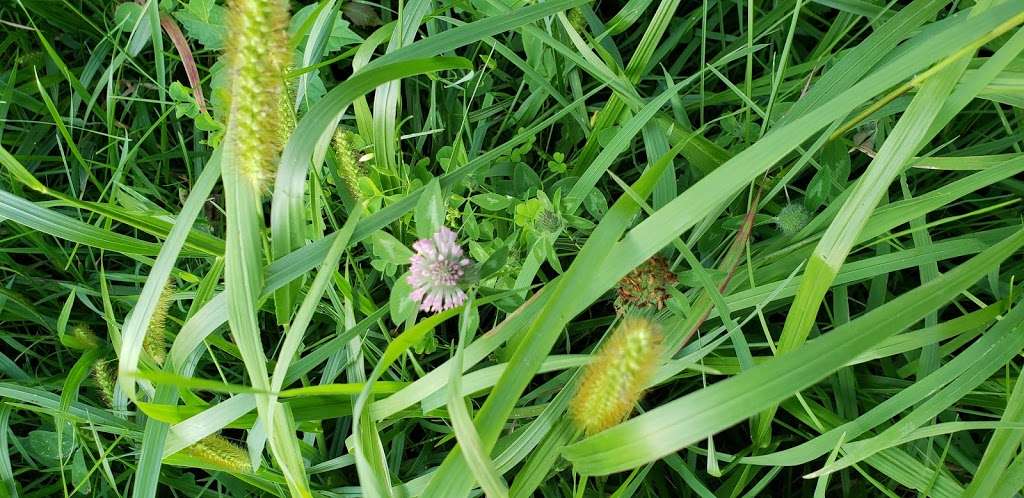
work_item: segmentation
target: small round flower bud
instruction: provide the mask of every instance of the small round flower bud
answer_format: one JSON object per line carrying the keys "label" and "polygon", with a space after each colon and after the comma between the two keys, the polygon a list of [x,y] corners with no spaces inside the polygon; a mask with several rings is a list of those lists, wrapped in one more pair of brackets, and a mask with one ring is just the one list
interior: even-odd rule
{"label": "small round flower bud", "polygon": [[803,205],[796,203],[784,206],[775,218],[775,222],[778,228],[784,235],[789,236],[798,232],[808,224],[811,219],[811,215]]}

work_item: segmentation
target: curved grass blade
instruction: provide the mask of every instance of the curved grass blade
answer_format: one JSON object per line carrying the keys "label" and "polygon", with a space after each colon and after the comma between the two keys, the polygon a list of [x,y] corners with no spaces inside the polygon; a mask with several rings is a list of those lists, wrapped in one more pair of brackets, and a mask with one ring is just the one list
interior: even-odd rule
{"label": "curved grass blade", "polygon": [[566,448],[564,455],[583,474],[602,475],[634,468],[667,455],[716,433],[810,386],[883,339],[913,324],[935,309],[947,303],[1024,245],[1024,230],[1019,232],[941,276],[840,327],[792,352],[733,377],[666,404],[608,430]]}

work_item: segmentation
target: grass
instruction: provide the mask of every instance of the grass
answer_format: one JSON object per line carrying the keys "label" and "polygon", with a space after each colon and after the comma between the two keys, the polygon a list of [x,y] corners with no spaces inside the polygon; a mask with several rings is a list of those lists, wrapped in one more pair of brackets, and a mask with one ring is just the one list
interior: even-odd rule
{"label": "grass", "polygon": [[[135,2],[16,0],[0,5],[0,488],[1,496],[193,496],[794,497],[857,496],[1014,497],[1024,491],[1024,386],[1022,172],[1024,6],[1013,0],[875,2],[782,0],[769,2],[426,0],[289,2],[285,72],[263,80],[281,88],[281,105],[242,121],[241,78],[266,74],[258,50],[227,58],[246,31],[228,21],[240,6],[272,5],[278,0],[171,0]],[[436,313],[419,310],[408,276],[416,240],[429,238],[444,225],[455,230],[473,269],[459,284],[465,303]],[[603,387],[602,363],[647,380],[646,391],[627,419],[595,433],[570,417],[581,378]],[[597,352],[639,314],[657,323],[660,356],[628,350],[587,370]],[[253,172],[254,156],[265,151],[274,170]]]}

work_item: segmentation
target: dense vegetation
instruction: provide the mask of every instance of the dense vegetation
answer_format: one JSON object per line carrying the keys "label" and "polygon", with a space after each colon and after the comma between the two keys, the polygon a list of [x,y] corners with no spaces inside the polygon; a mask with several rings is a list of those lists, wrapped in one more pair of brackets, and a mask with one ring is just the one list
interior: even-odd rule
{"label": "dense vegetation", "polygon": [[1024,162],[1024,4],[1019,0],[702,0],[386,0],[142,0],[12,0],[0,8],[0,496],[288,496],[801,497],[854,496],[1014,497],[1024,488],[1024,317],[1022,201]]}

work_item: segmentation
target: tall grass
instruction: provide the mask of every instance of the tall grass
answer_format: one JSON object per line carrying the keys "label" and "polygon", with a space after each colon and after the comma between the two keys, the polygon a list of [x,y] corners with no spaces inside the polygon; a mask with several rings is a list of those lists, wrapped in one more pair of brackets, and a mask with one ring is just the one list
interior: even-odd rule
{"label": "tall grass", "polygon": [[1024,6],[1017,0],[808,1],[550,0],[388,1],[180,0],[124,2],[20,0],[0,6],[0,305],[0,485],[1,496],[305,496],[309,497],[858,496],[1014,497],[1024,491],[1024,432],[1022,255]]}

